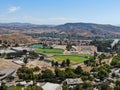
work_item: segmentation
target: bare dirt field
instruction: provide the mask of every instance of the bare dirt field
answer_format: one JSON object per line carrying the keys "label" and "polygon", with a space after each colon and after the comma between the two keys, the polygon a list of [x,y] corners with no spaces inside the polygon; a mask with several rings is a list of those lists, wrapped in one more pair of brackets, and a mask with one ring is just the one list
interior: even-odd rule
{"label": "bare dirt field", "polygon": [[13,60],[8,60],[1,58],[0,59],[0,70],[2,70],[10,68],[16,69],[16,70],[22,66],[16,64],[11,61]]}
{"label": "bare dirt field", "polygon": [[34,61],[30,61],[29,64],[28,62],[26,66],[30,68],[33,68],[37,66],[40,68],[45,67],[49,67],[51,66],[47,63],[43,61],[40,61],[36,60]]}
{"label": "bare dirt field", "polygon": [[34,72],[34,74],[38,74],[42,72],[41,71],[47,69],[51,69],[52,70],[54,68],[51,68],[50,64],[43,61],[34,60],[36,61],[31,61],[27,63],[26,67],[31,68],[35,68],[37,65],[40,69],[41,70],[37,72]]}
{"label": "bare dirt field", "polygon": [[83,63],[82,62],[81,66],[84,71],[86,71],[90,72],[92,68],[91,66],[87,66]]}
{"label": "bare dirt field", "polygon": [[91,66],[87,66],[83,63],[78,64],[74,65],[73,64],[72,68],[78,68],[76,67],[81,66],[84,71],[89,71],[87,72],[91,71],[92,67]]}
{"label": "bare dirt field", "polygon": [[62,49],[65,50],[66,49],[66,45],[55,45],[54,48]]}

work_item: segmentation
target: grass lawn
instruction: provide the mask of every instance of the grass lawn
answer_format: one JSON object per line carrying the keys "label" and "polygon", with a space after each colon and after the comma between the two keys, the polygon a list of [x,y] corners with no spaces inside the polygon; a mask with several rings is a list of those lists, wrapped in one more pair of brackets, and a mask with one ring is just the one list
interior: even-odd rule
{"label": "grass lawn", "polygon": [[88,59],[91,55],[87,54],[75,54],[73,55],[56,55],[53,57],[49,59],[52,60],[53,60],[61,62],[62,61],[67,59],[71,59],[69,60],[73,63],[79,63],[83,62]]}
{"label": "grass lawn", "polygon": [[81,50],[89,50],[90,52],[91,48],[89,47],[82,47]]}
{"label": "grass lawn", "polygon": [[10,87],[6,90],[22,90],[22,87],[20,86],[13,86],[11,87]]}
{"label": "grass lawn", "polygon": [[43,48],[43,45],[41,44],[34,44],[29,46],[31,48]]}
{"label": "grass lawn", "polygon": [[62,54],[64,50],[62,49],[53,49],[55,48],[51,49],[45,49],[47,48],[43,49],[37,49],[34,51],[39,52],[46,54]]}

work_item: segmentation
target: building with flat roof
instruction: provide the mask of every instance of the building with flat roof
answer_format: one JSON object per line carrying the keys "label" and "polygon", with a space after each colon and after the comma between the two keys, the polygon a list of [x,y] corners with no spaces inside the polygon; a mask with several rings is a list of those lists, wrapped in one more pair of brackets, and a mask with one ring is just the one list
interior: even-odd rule
{"label": "building with flat roof", "polygon": [[2,50],[4,49],[0,50],[0,53],[1,55],[4,54],[16,53],[16,51],[8,49]]}
{"label": "building with flat roof", "polygon": [[113,72],[116,76],[120,77],[120,69],[116,69],[118,70],[114,70]]}
{"label": "building with flat roof", "polygon": [[9,68],[11,69],[7,69],[0,71],[0,73],[3,75],[0,76],[0,80],[2,80],[12,75],[15,71],[15,69]]}
{"label": "building with flat roof", "polygon": [[66,81],[67,85],[71,86],[72,85],[83,84],[83,80],[80,78],[76,78],[74,79],[66,79]]}
{"label": "building with flat roof", "polygon": [[19,65],[25,65],[25,63],[23,61],[19,60],[14,60],[13,62]]}
{"label": "building with flat roof", "polygon": [[30,51],[34,50],[32,48],[24,47],[11,47],[11,51],[12,50],[19,52],[25,50]]}
{"label": "building with flat roof", "polygon": [[60,84],[48,83],[50,82],[46,83],[42,86],[43,90],[62,90],[62,86]]}

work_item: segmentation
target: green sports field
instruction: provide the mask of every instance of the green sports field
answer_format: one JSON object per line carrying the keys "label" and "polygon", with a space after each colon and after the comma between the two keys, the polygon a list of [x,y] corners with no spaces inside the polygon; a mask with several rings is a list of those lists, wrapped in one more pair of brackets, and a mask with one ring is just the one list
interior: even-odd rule
{"label": "green sports field", "polygon": [[22,87],[20,86],[13,86],[11,87],[10,87],[6,90],[22,90]]}
{"label": "green sports field", "polygon": [[64,50],[62,49],[53,49],[55,48],[51,49],[45,49],[47,48],[43,49],[36,49],[35,52],[37,52],[47,54],[56,54],[54,55],[58,54],[62,54]]}
{"label": "green sports field", "polygon": [[68,59],[72,62],[75,63],[79,63],[83,62],[88,59],[91,55],[87,54],[77,54],[73,55],[54,55],[54,57],[48,59],[50,60],[59,61],[60,62],[64,60]]}
{"label": "green sports field", "polygon": [[43,53],[47,55],[49,54],[53,54],[53,57],[49,58],[45,58],[48,60],[52,60],[56,61],[61,62],[64,60],[69,59],[71,62],[76,63],[80,63],[86,61],[84,60],[88,60],[88,58],[92,55],[88,54],[77,54],[67,55],[63,55],[64,50],[62,49],[54,49],[56,48],[50,49],[45,49],[47,48],[44,49],[40,48],[42,49],[37,49],[34,51],[41,53]]}

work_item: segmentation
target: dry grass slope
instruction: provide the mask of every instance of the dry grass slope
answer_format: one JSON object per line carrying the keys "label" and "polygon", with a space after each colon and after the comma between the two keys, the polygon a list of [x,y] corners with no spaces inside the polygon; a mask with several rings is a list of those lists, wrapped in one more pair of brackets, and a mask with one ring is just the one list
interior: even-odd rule
{"label": "dry grass slope", "polygon": [[40,41],[37,39],[35,39],[30,36],[29,36],[22,34],[16,33],[12,33],[14,34],[1,34],[0,36],[0,40],[4,42],[4,41],[9,43],[11,45],[12,44],[16,44],[16,43],[20,45],[28,44],[37,43]]}

